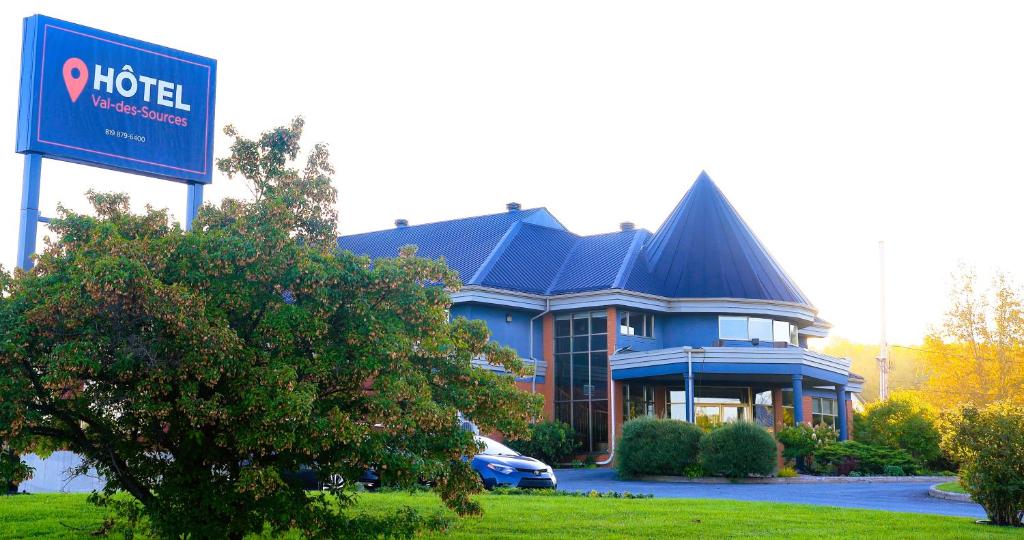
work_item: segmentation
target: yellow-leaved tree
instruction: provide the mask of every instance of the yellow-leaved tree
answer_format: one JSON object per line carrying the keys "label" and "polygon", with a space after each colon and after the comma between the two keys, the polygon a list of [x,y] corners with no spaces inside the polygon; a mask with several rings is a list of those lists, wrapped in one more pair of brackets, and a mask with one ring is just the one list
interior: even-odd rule
{"label": "yellow-leaved tree", "polygon": [[967,404],[978,406],[1005,400],[1024,404],[1024,315],[1020,290],[1005,274],[996,273],[988,290],[979,289],[977,276],[973,269],[962,267],[954,277],[955,281],[950,300],[950,307],[941,328],[926,337],[924,349],[928,352],[924,355],[930,377],[923,389],[928,401],[946,408]]}

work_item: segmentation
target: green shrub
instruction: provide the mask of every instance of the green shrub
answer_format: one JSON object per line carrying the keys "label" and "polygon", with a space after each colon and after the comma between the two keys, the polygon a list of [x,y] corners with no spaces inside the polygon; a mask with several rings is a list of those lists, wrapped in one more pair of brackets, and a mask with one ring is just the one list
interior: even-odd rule
{"label": "green shrub", "polygon": [[838,435],[834,429],[825,425],[813,427],[803,424],[786,427],[779,431],[777,435],[778,441],[783,444],[783,457],[794,462],[800,470],[809,470],[811,461],[818,449],[837,441]]}
{"label": "green shrub", "polygon": [[786,466],[778,470],[776,476],[780,478],[791,478],[799,476],[798,472],[794,468]]}
{"label": "green shrub", "polygon": [[886,476],[906,476],[906,474],[902,467],[895,465],[886,465],[883,469],[883,474]]}
{"label": "green shrub", "polygon": [[626,478],[642,475],[683,475],[690,466],[697,463],[698,448],[703,432],[696,425],[675,420],[642,417],[626,422],[623,426],[623,434],[617,445],[617,469],[620,476]]}
{"label": "green shrub", "polygon": [[874,475],[885,474],[886,466],[895,466],[910,474],[917,474],[919,470],[917,462],[910,454],[903,450],[879,446],[868,445],[861,442],[848,440],[829,444],[818,450],[815,456],[815,465],[818,470],[825,470],[832,466],[837,474],[844,468],[848,475],[855,471],[863,474]]}
{"label": "green shrub", "polygon": [[939,423],[942,449],[960,465],[960,483],[973,499],[984,507],[989,519],[997,524],[1004,525],[1024,526],[1024,458],[1024,406],[1001,402],[980,409],[969,405],[943,414]]}
{"label": "green shrub", "polygon": [[739,478],[753,475],[768,476],[774,474],[777,464],[777,447],[774,439],[768,431],[758,425],[748,422],[733,422],[725,425],[706,434],[700,442],[700,457],[703,468],[709,474],[734,478]]}
{"label": "green shrub", "polygon": [[855,431],[857,440],[870,445],[903,449],[916,459],[921,466],[936,469],[948,468],[948,464],[944,457],[940,448],[940,435],[936,425],[937,417],[933,409],[916,395],[909,392],[895,392],[888,400],[869,404],[864,414],[855,420]]}
{"label": "green shrub", "polygon": [[508,446],[520,453],[540,460],[550,465],[565,463],[569,462],[580,447],[579,442],[572,427],[568,424],[560,421],[544,421],[530,425],[528,438],[507,441]]}
{"label": "green shrub", "polygon": [[701,478],[707,476],[703,468],[699,462],[690,465],[685,468],[682,475],[690,479],[694,479]]}

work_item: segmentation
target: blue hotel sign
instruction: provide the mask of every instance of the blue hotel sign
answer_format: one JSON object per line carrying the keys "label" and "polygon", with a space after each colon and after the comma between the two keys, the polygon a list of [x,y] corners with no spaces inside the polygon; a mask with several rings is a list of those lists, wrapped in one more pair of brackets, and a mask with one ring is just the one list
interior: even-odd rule
{"label": "blue hotel sign", "polygon": [[25,18],[17,144],[18,152],[119,170],[127,172],[194,184],[209,184],[212,176],[216,63],[213,59],[39,15]]}

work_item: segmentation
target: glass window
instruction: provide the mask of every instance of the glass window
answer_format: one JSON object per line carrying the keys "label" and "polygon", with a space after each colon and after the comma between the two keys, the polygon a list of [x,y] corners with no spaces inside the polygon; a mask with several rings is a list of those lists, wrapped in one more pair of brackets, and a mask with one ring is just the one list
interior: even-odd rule
{"label": "glass window", "polygon": [[566,337],[570,335],[570,331],[571,319],[566,315],[561,315],[555,318],[555,332],[556,336]]}
{"label": "glass window", "polygon": [[519,456],[519,453],[498,442],[486,437],[478,436],[474,436],[477,443],[485,447],[481,453],[484,455],[503,456]]}
{"label": "glass window", "polygon": [[748,340],[748,327],[746,317],[741,317],[721,316],[719,319],[719,331],[720,339],[727,340]]}
{"label": "glass window", "polygon": [[751,317],[749,320],[749,338],[768,342],[773,340],[773,322],[771,319],[755,318]]}
{"label": "glass window", "polygon": [[786,321],[777,321],[773,321],[773,341],[780,342],[789,342],[790,338],[790,324]]}
{"label": "glass window", "polygon": [[588,399],[592,392],[592,386],[590,385],[589,360],[589,355],[587,351],[582,353],[574,353],[572,356],[571,371],[573,384],[572,385],[573,400],[584,400]]}
{"label": "glass window", "polygon": [[783,425],[787,426],[791,426],[795,425],[793,392],[791,388],[789,389],[782,389],[781,394],[783,418]]}
{"label": "glass window", "polygon": [[837,399],[814,397],[812,399],[812,423],[816,426],[823,424],[833,427],[836,427],[837,409]]}
{"label": "glass window", "polygon": [[708,429],[718,424],[726,422],[744,421],[750,419],[750,387],[731,387],[697,386],[695,392],[695,415],[696,423],[704,429]]}
{"label": "glass window", "polygon": [[755,339],[767,342],[783,342],[799,346],[798,332],[799,330],[797,326],[787,321],[769,319],[765,318],[732,316],[719,316],[719,340],[730,340],[745,341]]}
{"label": "glass window", "polygon": [[606,311],[594,311],[559,315],[555,318],[555,408],[556,418],[572,425],[585,451],[592,452],[606,451],[608,444],[607,416],[608,412],[607,394],[608,390],[608,321]]}
{"label": "glass window", "polygon": [[697,386],[695,396],[695,403],[741,404],[749,404],[748,388],[729,387]]}
{"label": "glass window", "polygon": [[570,400],[571,398],[570,390],[571,386],[571,373],[570,354],[555,354],[555,401]]}
{"label": "glass window", "polygon": [[710,429],[721,423],[721,412],[719,406],[695,406],[695,420],[697,425],[706,430]]}
{"label": "glass window", "polygon": [[573,336],[585,336],[589,335],[590,324],[589,314],[584,313],[574,315],[573,320]]}
{"label": "glass window", "polygon": [[620,334],[629,336],[650,337],[654,337],[654,316],[644,313],[629,311],[622,311],[619,316],[620,328]]}
{"label": "glass window", "polygon": [[677,388],[671,388],[667,390],[667,408],[668,418],[686,421],[686,390]]}
{"label": "glass window", "polygon": [[775,419],[773,397],[773,391],[767,390],[756,393],[754,397],[754,422],[766,428],[770,431],[774,431]]}
{"label": "glass window", "polygon": [[655,416],[654,386],[634,383],[628,383],[623,385],[623,411],[624,421],[643,416]]}

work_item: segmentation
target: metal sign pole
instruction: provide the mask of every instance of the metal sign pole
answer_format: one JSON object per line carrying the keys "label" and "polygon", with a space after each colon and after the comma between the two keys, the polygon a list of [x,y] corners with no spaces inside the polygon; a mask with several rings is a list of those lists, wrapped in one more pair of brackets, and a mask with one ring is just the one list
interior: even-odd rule
{"label": "metal sign pole", "polygon": [[40,194],[40,176],[42,155],[33,153],[26,153],[24,157],[23,188],[19,232],[19,242],[17,262],[18,267],[28,271],[32,266],[32,256],[35,252],[37,233],[37,226],[40,220],[39,202]]}
{"label": "metal sign pole", "polygon": [[[32,256],[36,251],[36,244],[38,223],[50,221],[42,217],[39,209],[42,155],[28,152],[24,157],[23,185],[19,232],[17,266],[25,271],[33,267]],[[186,230],[191,230],[192,224],[203,202],[203,184],[191,183],[187,187],[187,201],[185,225]]]}
{"label": "metal sign pole", "polygon": [[197,183],[188,183],[186,215],[185,226],[186,230],[191,230],[193,222],[203,201],[203,184]]}

